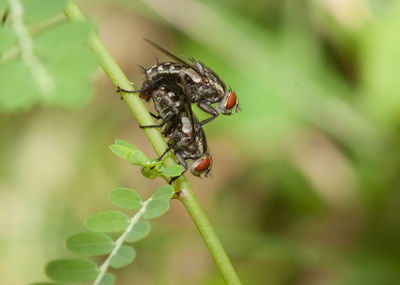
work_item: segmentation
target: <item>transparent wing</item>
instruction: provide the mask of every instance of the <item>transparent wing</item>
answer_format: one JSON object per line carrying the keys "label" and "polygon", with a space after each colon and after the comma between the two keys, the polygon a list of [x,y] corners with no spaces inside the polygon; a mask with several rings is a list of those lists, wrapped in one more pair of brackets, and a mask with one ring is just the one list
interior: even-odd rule
{"label": "transparent wing", "polygon": [[148,39],[143,37],[143,39],[155,48],[169,57],[177,62],[182,64],[183,65],[189,68],[192,68],[192,66],[182,59],[163,48],[152,41]]}

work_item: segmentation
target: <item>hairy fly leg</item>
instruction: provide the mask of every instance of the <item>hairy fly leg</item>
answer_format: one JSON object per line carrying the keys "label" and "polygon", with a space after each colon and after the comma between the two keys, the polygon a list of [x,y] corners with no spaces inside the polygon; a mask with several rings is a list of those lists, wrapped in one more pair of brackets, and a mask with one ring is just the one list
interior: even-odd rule
{"label": "hairy fly leg", "polygon": [[155,113],[149,112],[150,115],[157,120],[161,119],[162,117],[158,115],[153,114]]}
{"label": "hairy fly leg", "polygon": [[144,125],[146,126],[139,125],[139,127],[143,129],[144,128],[162,128],[166,123],[166,121],[162,121],[162,123],[157,125]]}
{"label": "hairy fly leg", "polygon": [[204,125],[204,124],[208,123],[213,120],[219,116],[219,114],[209,103],[202,102],[197,104],[197,106],[202,110],[208,113],[213,115],[213,116],[200,122],[200,125]]}
{"label": "hairy fly leg", "polygon": [[184,169],[182,173],[178,176],[172,177],[169,182],[169,184],[171,184],[177,179],[183,175],[188,170],[188,166],[185,160],[179,152],[175,152],[177,153],[174,153],[176,158],[177,158],[178,162]]}

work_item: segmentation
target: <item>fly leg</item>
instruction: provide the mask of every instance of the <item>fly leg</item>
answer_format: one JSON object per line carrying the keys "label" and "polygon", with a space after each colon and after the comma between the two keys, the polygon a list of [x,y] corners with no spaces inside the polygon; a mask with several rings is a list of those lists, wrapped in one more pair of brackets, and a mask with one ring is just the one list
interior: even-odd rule
{"label": "fly leg", "polygon": [[149,112],[150,115],[157,120],[161,119],[162,117],[158,115],[153,114],[155,113]]}
{"label": "fly leg", "polygon": [[[171,143],[159,158],[158,156],[157,162],[161,161],[164,156],[173,148],[178,141],[179,140],[175,140],[172,144]],[[150,169],[154,169],[155,166],[151,166],[153,167],[150,167]]]}
{"label": "fly leg", "polygon": [[191,106],[191,102],[192,104],[191,98],[189,94],[189,90],[188,85],[186,80],[185,75],[182,71],[180,74],[180,78],[182,82],[184,88],[183,92],[185,96],[186,101],[186,105],[183,107],[185,107],[188,114],[189,114],[189,118],[191,122],[192,126],[194,126],[194,117],[193,112]]}
{"label": "fly leg", "polygon": [[179,140],[175,140],[172,144],[170,144],[160,157],[156,160],[158,161],[156,162],[161,161],[162,158],[173,148],[178,141]]}
{"label": "fly leg", "polygon": [[208,113],[213,115],[213,116],[207,119],[200,122],[200,124],[201,126],[213,120],[218,117],[219,114],[209,103],[201,102],[197,104],[198,107],[204,111]]}
{"label": "fly leg", "polygon": [[155,88],[163,81],[163,78],[161,77],[158,78],[150,82],[140,89],[134,90],[128,90],[122,89],[119,85],[117,88],[117,92],[134,93],[146,93],[153,90]]}
{"label": "fly leg", "polygon": [[119,86],[117,86],[117,91],[118,93],[122,92],[127,93],[137,93],[141,91],[137,90],[129,90],[123,89]]}
{"label": "fly leg", "polygon": [[188,166],[185,160],[180,153],[176,152],[175,155],[179,163],[180,164],[182,165],[184,169],[182,173],[178,176],[172,177],[169,182],[169,184],[171,184],[177,179],[183,175],[188,169]]}
{"label": "fly leg", "polygon": [[166,121],[164,121],[160,124],[156,125],[144,125],[146,126],[139,125],[139,127],[143,129],[144,128],[161,128],[165,125]]}

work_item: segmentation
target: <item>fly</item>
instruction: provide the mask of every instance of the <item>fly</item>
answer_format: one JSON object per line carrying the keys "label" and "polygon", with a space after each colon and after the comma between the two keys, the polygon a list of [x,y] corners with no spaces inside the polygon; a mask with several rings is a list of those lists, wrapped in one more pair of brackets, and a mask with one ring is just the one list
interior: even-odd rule
{"label": "fly", "polygon": [[[167,150],[157,160],[161,160],[168,151],[172,149],[178,161],[184,168],[184,172],[190,170],[193,175],[200,176],[203,174],[208,177],[212,165],[212,161],[205,134],[199,122],[193,114],[191,108],[190,101],[183,101],[179,113],[159,113],[162,120],[160,125],[141,126],[142,128],[157,127],[162,128],[162,134],[167,138],[168,146]],[[173,104],[169,105],[163,103],[172,101],[165,98],[185,98],[184,91],[177,85],[172,84],[166,85],[161,85],[152,92],[151,97],[153,98],[156,110],[166,110],[173,108]],[[172,114],[163,117],[161,114]],[[157,100],[159,98],[166,100]],[[170,181],[174,181],[177,177]]]}
{"label": "fly", "polygon": [[[143,39],[154,47],[171,58],[174,62],[167,62],[159,63],[149,68],[144,70],[146,77],[141,89],[133,91],[118,89],[120,91],[131,93],[135,92],[140,94],[143,99],[148,100],[151,95],[153,90],[157,88],[161,83],[171,81],[180,84],[186,84],[186,88],[185,93],[190,97],[190,101],[197,104],[200,109],[212,115],[213,116],[199,123],[202,125],[209,122],[216,118],[220,113],[226,115],[231,115],[234,109],[237,113],[239,109],[237,97],[235,92],[227,88],[225,84],[218,76],[215,72],[199,61],[190,58],[191,64],[176,56],[148,39]],[[217,102],[216,110],[210,105]]]}

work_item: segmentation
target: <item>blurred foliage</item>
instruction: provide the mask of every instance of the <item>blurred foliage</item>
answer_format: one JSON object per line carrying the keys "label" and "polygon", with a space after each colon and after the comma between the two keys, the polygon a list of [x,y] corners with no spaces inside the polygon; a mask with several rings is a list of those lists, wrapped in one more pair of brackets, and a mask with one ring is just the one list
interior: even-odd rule
{"label": "blurred foliage", "polygon": [[[244,284],[400,284],[400,258],[398,243],[400,239],[400,163],[399,132],[400,104],[398,71],[400,64],[399,1],[358,0],[344,1],[325,0],[279,1],[242,0],[98,1],[79,1],[86,13],[96,18],[104,41],[138,87],[143,75],[136,71],[136,64],[149,66],[155,62],[154,55],[167,60],[139,40],[144,35],[177,54],[196,57],[215,70],[238,94],[241,111],[230,118],[222,116],[205,127],[214,161],[213,179],[192,181]],[[0,266],[2,284],[26,283],[40,278],[39,271],[48,259],[60,256],[59,245],[65,236],[79,230],[78,225],[89,213],[106,208],[104,199],[110,186],[133,184],[135,189],[155,189],[108,154],[106,146],[117,137],[136,137],[132,140],[150,157],[154,156],[125,106],[121,103],[105,77],[96,79],[98,97],[90,102],[90,77],[97,65],[83,44],[90,28],[61,22],[32,34],[36,54],[55,80],[56,86],[51,96],[41,96],[32,75],[14,51],[18,44],[8,20],[0,30],[0,51],[3,58],[11,53],[14,57],[0,64],[0,158],[0,192],[4,218],[0,252],[6,263]],[[143,253],[129,269],[118,272],[119,284],[131,284],[133,279],[139,284],[224,284],[220,276],[185,212],[176,203],[171,203],[171,210],[152,229],[152,234],[137,244],[136,251]],[[55,12],[35,6],[25,19],[29,28]],[[66,108],[86,107],[73,113],[34,108],[38,105]],[[33,259],[21,260],[28,248]],[[29,111],[19,115],[7,114],[21,109]],[[31,233],[31,242],[24,238],[27,230]],[[44,5],[49,1],[31,0],[39,5]],[[55,1],[51,8],[58,6],[62,1]],[[0,11],[4,11],[4,0],[0,4]],[[20,277],[21,270],[28,272]]]}
{"label": "blurred foliage", "polygon": [[[91,28],[88,24],[80,23],[55,22],[50,29],[44,22],[50,22],[61,13],[66,0],[31,0],[24,3],[24,22],[29,33],[28,38],[19,30],[17,36],[15,26],[6,24],[12,20],[7,19],[5,25],[0,26],[0,57],[0,76],[1,80],[0,91],[0,110],[14,112],[28,109],[40,103],[44,106],[49,106],[69,108],[75,108],[86,105],[91,96],[91,88],[90,79],[97,66],[95,58],[86,47],[85,44]],[[27,47],[31,52],[33,56],[27,55],[22,50],[20,45],[21,41],[32,41],[32,47]],[[42,27],[35,30],[30,30],[28,25],[33,26],[42,21]],[[43,86],[44,82],[40,80],[40,73],[47,78],[48,86]],[[34,66],[32,57],[36,58],[38,63]],[[0,12],[3,16],[5,7]],[[43,70],[39,70],[41,66]]]}

